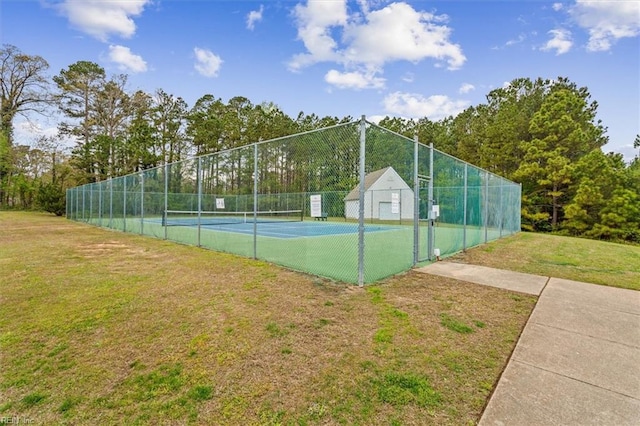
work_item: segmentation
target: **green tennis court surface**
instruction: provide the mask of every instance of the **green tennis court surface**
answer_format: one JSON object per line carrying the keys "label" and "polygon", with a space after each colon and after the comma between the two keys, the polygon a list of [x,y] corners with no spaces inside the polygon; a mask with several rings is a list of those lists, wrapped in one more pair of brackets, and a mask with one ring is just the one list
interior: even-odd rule
{"label": "green tennis court surface", "polygon": [[[133,233],[137,233],[187,244],[248,257],[254,257],[300,271],[347,282],[358,282],[358,224],[338,219],[318,222],[305,217],[305,221],[277,223],[257,223],[255,240],[253,223],[238,223],[230,225],[210,225],[168,226],[162,226],[162,217],[139,218],[90,220],[94,224]],[[370,283],[407,270],[413,266],[414,233],[412,225],[366,223],[364,235],[364,281]],[[445,224],[440,224],[434,228],[434,246],[440,249],[443,254],[457,251],[465,237],[467,246],[477,245],[485,241],[485,229],[468,227],[466,231],[461,227]],[[419,253],[427,253],[427,226],[419,226]],[[490,228],[486,237],[490,240],[499,238],[499,230]]]}

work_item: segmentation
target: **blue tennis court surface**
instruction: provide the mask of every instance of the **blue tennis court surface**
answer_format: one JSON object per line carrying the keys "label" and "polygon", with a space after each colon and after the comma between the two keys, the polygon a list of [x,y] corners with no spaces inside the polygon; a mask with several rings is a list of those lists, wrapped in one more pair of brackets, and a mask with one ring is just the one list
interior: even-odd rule
{"label": "blue tennis court surface", "polygon": [[[318,222],[304,222],[261,223],[256,224],[258,236],[288,239],[293,238],[314,237],[347,234],[358,234],[358,224],[352,223]],[[254,223],[244,223],[217,225],[201,225],[201,229],[223,232],[230,232],[244,234],[253,235],[254,231]],[[365,227],[365,232],[375,232],[390,231],[399,228],[392,226],[366,224]],[[151,220],[150,222],[161,224],[161,220]],[[197,224],[190,224],[186,227],[197,227]]]}

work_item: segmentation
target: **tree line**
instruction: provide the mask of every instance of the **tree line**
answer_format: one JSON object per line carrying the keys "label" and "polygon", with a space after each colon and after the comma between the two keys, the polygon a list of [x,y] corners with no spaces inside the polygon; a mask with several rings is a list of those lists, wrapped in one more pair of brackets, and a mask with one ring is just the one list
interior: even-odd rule
{"label": "tree line", "polygon": [[[254,103],[239,95],[226,101],[206,93],[190,107],[182,98],[159,89],[152,93],[127,91],[127,74],[108,75],[97,63],[79,60],[52,77],[47,76],[49,65],[43,57],[23,53],[15,46],[3,45],[0,54],[1,67],[0,208],[40,208],[60,214],[64,212],[64,191],[69,187],[132,173],[191,157],[244,146],[248,144],[352,121],[352,117],[322,117],[301,112],[295,118],[287,115],[273,102]],[[442,120],[386,118],[379,122],[381,126],[411,138],[417,135],[419,140],[451,155],[522,184],[523,192],[522,221],[524,230],[552,231],[594,238],[640,242],[640,160],[638,156],[628,165],[620,154],[603,153],[602,148],[607,141],[606,128],[596,119],[597,105],[586,88],[561,77],[556,80],[519,78],[487,94],[485,103],[468,108],[459,114]],[[50,114],[54,111],[61,117],[56,137],[41,137],[31,145],[15,144],[14,123],[17,115]],[[62,141],[70,138],[75,142],[71,150],[64,149]],[[278,179],[294,179],[283,172]],[[640,136],[633,144],[640,149]]]}

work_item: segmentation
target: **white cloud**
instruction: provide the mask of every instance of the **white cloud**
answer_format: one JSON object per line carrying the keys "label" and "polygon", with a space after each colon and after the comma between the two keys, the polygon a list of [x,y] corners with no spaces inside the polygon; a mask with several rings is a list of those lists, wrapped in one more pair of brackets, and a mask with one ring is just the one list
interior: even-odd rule
{"label": "white cloud", "polygon": [[607,152],[610,151],[616,152],[623,155],[625,162],[631,162],[634,158],[640,154],[638,148],[634,148],[632,143],[628,143],[630,144],[626,144],[618,146],[611,146],[608,144],[603,147],[603,151]]}
{"label": "white cloud", "polygon": [[459,89],[458,92],[461,94],[465,94],[475,90],[475,86],[469,83],[463,83]]}
{"label": "white cloud", "polygon": [[38,140],[43,137],[53,139],[58,146],[59,149],[66,150],[75,145],[75,140],[68,136],[59,135],[57,126],[61,118],[54,113],[52,116],[48,117],[41,116],[21,117],[17,119],[14,125],[14,141],[16,145],[22,145],[35,146]]}
{"label": "white cloud", "polygon": [[333,38],[330,31],[332,27],[343,26],[347,24],[347,17],[346,0],[336,1],[311,1],[305,6],[298,4],[294,9],[294,14],[298,31],[298,38],[303,42],[308,53],[296,54],[289,64],[289,68],[295,71],[317,62],[328,61],[338,61],[339,55],[334,51],[338,45]]}
{"label": "white cloud", "polygon": [[223,62],[220,57],[209,50],[196,47],[195,46],[194,51],[196,58],[196,62],[193,67],[202,75],[206,77],[217,77],[218,73]]}
{"label": "white cloud", "polygon": [[506,46],[510,46],[522,43],[526,38],[526,36],[525,34],[521,34],[516,38],[518,39],[514,39],[508,40],[505,44]]}
{"label": "white cloud", "polygon": [[461,67],[466,60],[459,46],[450,42],[451,29],[442,23],[449,19],[444,15],[437,16],[430,13],[416,11],[409,5],[405,3],[393,3],[382,9],[373,11],[366,15],[366,24],[352,24],[345,28],[344,38],[348,45],[344,52],[345,59],[349,62],[370,64],[377,66],[381,66],[388,62],[403,60],[417,62],[427,58],[433,58],[447,63],[449,69],[456,69]]}
{"label": "white cloud", "polygon": [[128,47],[117,45],[109,45],[109,60],[117,64],[119,69],[123,71],[129,71],[134,73],[147,72],[147,64],[140,55],[133,54]]}
{"label": "white cloud", "polygon": [[556,50],[556,55],[560,55],[568,52],[572,48],[573,44],[570,31],[563,29],[555,29],[548,32],[552,37],[540,50],[545,51]]}
{"label": "white cloud", "polygon": [[250,11],[247,16],[247,29],[252,30],[255,28],[255,23],[258,22],[262,21],[263,16],[264,6],[262,5],[261,4],[259,9],[255,11]]}
{"label": "white cloud", "polygon": [[58,130],[56,126],[52,126],[37,120],[16,120],[14,128],[14,137],[16,141],[20,141],[21,144],[28,144],[40,137],[56,137],[58,134]]}
{"label": "white cloud", "polygon": [[340,72],[336,70],[330,70],[325,76],[325,81],[330,84],[342,89],[357,89],[380,88],[384,87],[385,80],[383,78],[377,77],[373,73],[351,72]]}
{"label": "white cloud", "polygon": [[[355,74],[374,76],[382,74],[386,63],[397,61],[408,61],[416,63],[429,58],[435,59],[438,64],[444,64],[450,69],[460,68],[466,60],[460,46],[450,41],[451,29],[444,24],[449,20],[447,16],[417,11],[404,2],[391,3],[380,9],[371,10],[381,2],[358,0],[359,11],[348,14],[347,0],[321,1],[308,0],[306,4],[298,4],[294,9],[295,23],[298,29],[298,39],[304,43],[306,51],[293,56],[288,65],[290,70],[298,71],[305,67],[322,62],[331,62],[342,65],[345,69],[340,75]],[[375,84],[368,87],[379,87]],[[341,78],[335,82],[343,82]]]}
{"label": "white cloud", "polygon": [[150,3],[150,0],[105,1],[103,0],[65,0],[56,6],[59,11],[68,19],[71,25],[88,34],[102,41],[107,41],[109,35],[114,34],[126,38],[132,37],[136,30],[136,25],[132,18],[141,15],[146,4]]}
{"label": "white cloud", "polygon": [[569,12],[578,25],[587,30],[589,34],[589,41],[587,45],[587,51],[607,51],[619,38],[634,37],[640,36],[640,2],[631,0],[627,1],[599,1],[577,0],[576,4],[570,8]]}
{"label": "white cloud", "polygon": [[468,101],[460,100],[453,100],[444,95],[433,95],[426,98],[420,94],[395,92],[386,96],[383,102],[386,111],[390,113],[412,118],[419,118],[426,117],[432,120],[439,120],[446,117],[458,114],[470,105]]}
{"label": "white cloud", "polygon": [[559,11],[564,8],[562,3],[553,3],[552,7],[554,11]]}

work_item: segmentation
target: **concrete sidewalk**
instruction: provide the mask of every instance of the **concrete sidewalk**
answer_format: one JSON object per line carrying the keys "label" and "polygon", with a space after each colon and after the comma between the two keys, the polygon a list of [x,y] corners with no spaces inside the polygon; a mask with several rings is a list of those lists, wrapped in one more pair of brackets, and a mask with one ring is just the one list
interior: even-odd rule
{"label": "concrete sidewalk", "polygon": [[417,270],[424,272],[532,294],[541,295],[491,398],[480,420],[481,425],[640,425],[640,292],[559,279],[534,276],[451,262],[439,262]]}
{"label": "concrete sidewalk", "polygon": [[481,266],[448,262],[436,262],[421,268],[416,268],[417,271],[431,274],[484,285],[501,288],[533,295],[539,296],[550,278],[535,275],[503,270]]}

